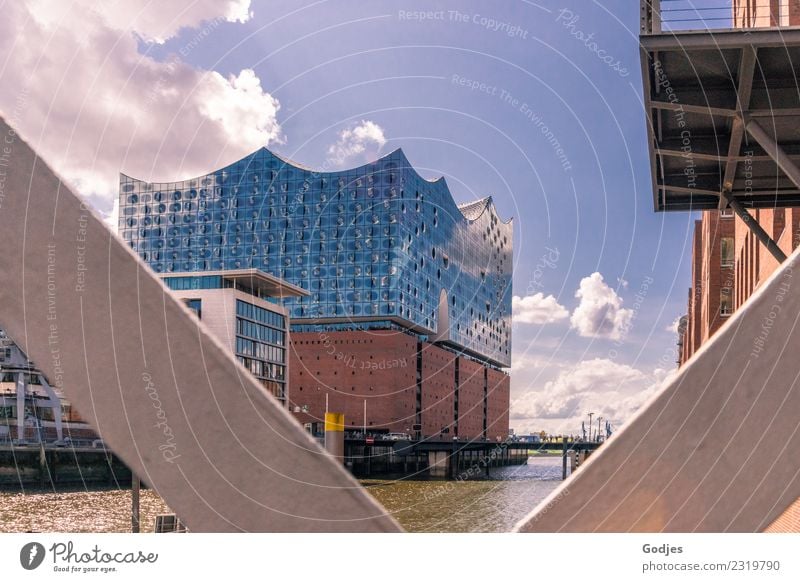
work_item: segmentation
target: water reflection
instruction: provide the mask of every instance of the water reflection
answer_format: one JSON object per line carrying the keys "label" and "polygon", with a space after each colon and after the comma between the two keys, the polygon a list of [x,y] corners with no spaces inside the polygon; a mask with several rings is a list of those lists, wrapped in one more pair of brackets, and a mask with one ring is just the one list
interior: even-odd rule
{"label": "water reflection", "polygon": [[435,480],[425,481],[396,481],[362,480],[369,490],[395,517],[408,532],[495,532],[508,531],[516,522],[527,514],[561,482],[561,457],[530,458],[528,465],[492,469],[492,480],[450,481]]}
{"label": "water reflection", "polygon": [[[131,532],[131,490],[108,489],[87,491],[52,492],[0,493],[0,532]],[[140,514],[141,532],[153,531],[155,517],[159,514],[172,513],[160,497],[152,490],[142,490],[140,498]]]}
{"label": "water reflection", "polygon": [[[437,480],[362,480],[363,484],[395,517],[408,532],[505,532],[529,512],[561,482],[561,457],[530,458],[528,465],[492,468],[490,480],[453,481]],[[0,493],[0,532],[130,532],[130,490],[109,489],[105,490],[59,492]],[[141,490],[141,528],[143,532],[152,531],[156,514],[173,513],[152,490]]]}

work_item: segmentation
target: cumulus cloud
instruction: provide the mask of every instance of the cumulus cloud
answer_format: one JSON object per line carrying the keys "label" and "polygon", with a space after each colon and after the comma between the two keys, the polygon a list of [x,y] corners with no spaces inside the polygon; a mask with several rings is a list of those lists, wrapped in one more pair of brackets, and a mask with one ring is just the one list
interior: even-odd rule
{"label": "cumulus cloud", "polygon": [[341,166],[361,158],[365,161],[375,158],[387,141],[384,134],[384,130],[377,124],[368,120],[363,120],[359,123],[339,132],[337,142],[328,147],[328,165]]}
{"label": "cumulus cloud", "polygon": [[102,217],[104,221],[110,229],[114,232],[118,232],[119,218],[119,198],[114,198],[113,205],[111,211],[107,213],[105,212],[101,212]]}
{"label": "cumulus cloud", "polygon": [[545,296],[540,292],[535,294],[524,297],[514,296],[512,302],[513,321],[516,323],[537,324],[547,324],[567,318],[570,314],[564,306],[560,305],[553,295]]}
{"label": "cumulus cloud", "polygon": [[[193,177],[281,139],[277,100],[264,91],[260,80],[250,68],[226,77],[214,71],[199,70],[181,60],[200,43],[207,42],[221,22],[249,19],[249,0],[157,2],[132,0],[99,3],[92,0],[38,0],[27,3],[16,2],[5,5],[0,25],[0,53],[11,55],[0,73],[0,111],[71,185],[91,200],[103,214],[110,214],[117,194],[119,171],[146,180],[163,181]],[[141,50],[141,41],[161,42],[187,27],[197,30],[176,53],[165,61],[156,61]]]}
{"label": "cumulus cloud", "polygon": [[599,271],[582,279],[575,295],[581,301],[571,316],[571,325],[582,337],[599,337],[617,340],[622,338],[628,330],[633,317],[633,310],[622,308],[623,301],[612,288],[607,285]]}
{"label": "cumulus cloud", "polygon": [[512,425],[522,432],[545,430],[557,433],[577,433],[588,412],[595,412],[595,419],[601,416],[617,428],[630,418],[635,411],[658,390],[669,374],[666,370],[660,369],[647,373],[628,365],[615,362],[609,359],[597,358],[587,360],[561,370],[556,377],[539,388],[531,387],[512,400],[511,411]]}
{"label": "cumulus cloud", "polygon": [[194,27],[204,22],[246,22],[250,17],[250,0],[181,0],[166,2],[154,2],[150,0],[104,0],[100,3],[96,0],[29,0],[31,16],[46,29],[53,29],[66,24],[78,24],[87,15],[99,19],[110,29],[134,33],[146,41],[162,43],[183,28]]}

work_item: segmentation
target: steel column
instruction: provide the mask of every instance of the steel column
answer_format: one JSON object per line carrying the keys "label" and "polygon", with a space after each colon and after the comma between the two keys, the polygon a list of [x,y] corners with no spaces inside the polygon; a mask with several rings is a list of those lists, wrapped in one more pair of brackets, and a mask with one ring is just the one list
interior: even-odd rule
{"label": "steel column", "polygon": [[787,257],[777,244],[746,209],[727,191],[723,191],[722,196],[728,204],[756,237],[780,264],[785,261]]}

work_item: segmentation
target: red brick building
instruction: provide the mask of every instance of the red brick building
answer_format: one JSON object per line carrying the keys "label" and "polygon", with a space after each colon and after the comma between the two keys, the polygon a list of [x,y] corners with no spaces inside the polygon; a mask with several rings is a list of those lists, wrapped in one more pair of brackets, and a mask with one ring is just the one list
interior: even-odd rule
{"label": "red brick building", "polygon": [[[704,211],[701,220],[696,221],[692,251],[692,287],[690,288],[685,328],[681,331],[679,340],[681,365],[688,360],[719,328],[735,310],[742,306],[752,294],[778,267],[777,261],[739,217],[728,211]],[[757,209],[748,211],[787,256],[797,248],[800,239],[800,208]]]}
{"label": "red brick building", "polygon": [[800,1],[796,0],[733,0],[733,7],[734,27],[741,28],[753,28],[787,26],[792,26],[800,24]]}
{"label": "red brick building", "polygon": [[735,230],[733,213],[726,211],[704,211],[701,220],[695,221],[692,249],[692,286],[689,291],[687,311],[687,323],[680,342],[681,347],[680,362],[684,362],[706,341],[716,332],[733,311],[734,261],[734,248]]}
{"label": "red brick building", "polygon": [[508,435],[510,380],[506,373],[429,342],[420,342],[411,334],[394,330],[340,331],[296,332],[292,334],[290,348],[290,406],[298,420],[314,432],[319,432],[326,410],[344,413],[347,430],[401,433],[424,438],[503,439]]}

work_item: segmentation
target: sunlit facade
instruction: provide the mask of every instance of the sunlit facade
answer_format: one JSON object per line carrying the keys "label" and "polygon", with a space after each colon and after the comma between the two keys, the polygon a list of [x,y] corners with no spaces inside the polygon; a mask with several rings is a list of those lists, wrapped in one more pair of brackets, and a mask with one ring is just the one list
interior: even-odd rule
{"label": "sunlit facade", "polygon": [[282,405],[287,406],[289,400],[287,347],[289,342],[288,321],[285,309],[277,303],[275,298],[306,294],[302,290],[254,269],[239,269],[213,272],[209,271],[199,274],[194,272],[161,274],[163,282],[236,356],[240,362]]}
{"label": "sunlit facade", "polygon": [[308,291],[310,296],[283,299],[294,331],[402,329],[500,368],[510,366],[511,335],[512,225],[499,219],[490,197],[457,207],[444,179],[427,181],[416,172],[400,149],[362,167],[336,172],[315,172],[261,149],[235,163],[195,179],[168,183],[152,183],[121,175],[119,233],[155,271],[162,274],[247,269],[257,269]]}

